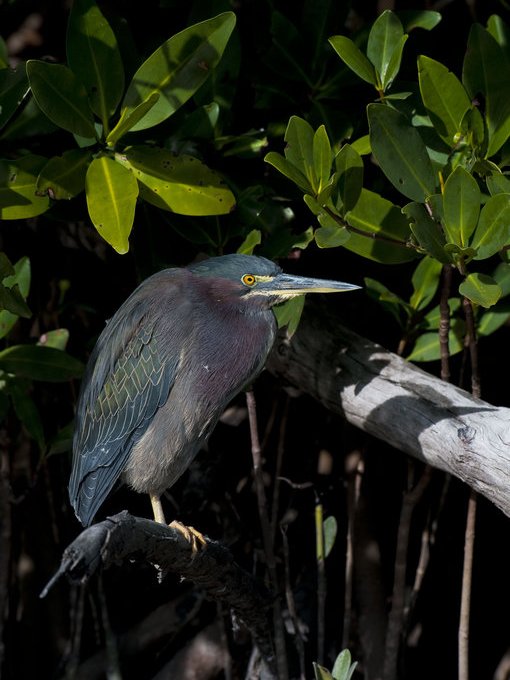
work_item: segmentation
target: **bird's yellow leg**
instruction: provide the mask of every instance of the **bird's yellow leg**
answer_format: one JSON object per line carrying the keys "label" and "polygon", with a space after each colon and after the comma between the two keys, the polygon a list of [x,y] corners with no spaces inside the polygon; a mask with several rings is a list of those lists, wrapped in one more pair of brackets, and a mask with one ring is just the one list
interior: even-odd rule
{"label": "bird's yellow leg", "polygon": [[165,518],[161,502],[159,496],[157,495],[150,494],[150,499],[154,515],[154,518],[157,523],[167,524]]}

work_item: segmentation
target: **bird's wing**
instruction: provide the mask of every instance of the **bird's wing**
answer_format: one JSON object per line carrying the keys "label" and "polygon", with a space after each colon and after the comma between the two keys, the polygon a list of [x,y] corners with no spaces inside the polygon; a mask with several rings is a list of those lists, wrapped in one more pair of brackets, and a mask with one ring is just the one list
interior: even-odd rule
{"label": "bird's wing", "polygon": [[173,356],[164,351],[155,331],[160,317],[153,312],[144,316],[139,310],[145,308],[135,299],[130,306],[131,297],[105,328],[89,361],[78,406],[73,447],[73,466],[69,487],[70,498],[77,516],[84,525],[89,525],[98,509],[122,472],[132,447],[145,431],[158,408],[166,402],[175,377],[180,355]]}

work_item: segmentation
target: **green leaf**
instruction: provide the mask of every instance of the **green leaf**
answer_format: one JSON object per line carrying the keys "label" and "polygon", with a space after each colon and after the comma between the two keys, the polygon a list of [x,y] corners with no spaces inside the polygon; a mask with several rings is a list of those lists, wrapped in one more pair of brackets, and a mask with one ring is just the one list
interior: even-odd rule
{"label": "green leaf", "polygon": [[108,126],[108,121],[119,103],[124,90],[124,69],[115,34],[94,0],[74,0],[69,18],[67,36],[67,56],[69,65],[73,72],[85,87],[92,110],[99,116],[106,130]]}
{"label": "green leaf", "polygon": [[14,315],[30,318],[32,314],[19,290],[18,286],[16,284],[11,287],[7,287],[0,283],[0,311],[7,311]]}
{"label": "green leaf", "polygon": [[15,345],[0,352],[0,370],[13,374],[19,377],[50,382],[61,382],[80,377],[83,372],[83,364],[66,353],[54,348],[31,345]]}
{"label": "green leaf", "polygon": [[404,300],[390,290],[383,284],[376,280],[365,276],[364,281],[367,293],[371,298],[375,300],[389,313],[394,317],[398,324],[403,327],[401,311],[404,311],[407,316],[410,316],[411,308]]}
{"label": "green leaf", "polygon": [[21,104],[25,98],[29,91],[29,86],[25,68],[19,65],[16,69],[5,68],[0,71],[0,128],[3,128],[8,122]]}
{"label": "green leaf", "polygon": [[351,231],[351,236],[345,247],[365,257],[388,264],[410,261],[417,256],[416,251],[406,245],[410,235],[409,223],[398,207],[377,194],[362,188],[360,196],[354,208],[345,215],[346,221],[353,227],[366,233],[366,237]]}
{"label": "green leaf", "polygon": [[[408,38],[408,35],[402,35],[396,45],[386,70],[384,80],[382,84],[385,92],[390,88],[400,69],[401,62],[404,46]],[[399,93],[394,95],[395,99],[406,98]],[[393,95],[389,95],[385,98],[391,97]]]}
{"label": "green leaf", "polygon": [[349,144],[345,144],[340,150],[335,158],[336,174],[337,178],[336,187],[336,206],[343,214],[353,208],[356,204],[359,198],[363,185],[363,180],[364,168],[362,159],[358,152]]}
{"label": "green leaf", "polygon": [[442,16],[438,11],[422,10],[406,10],[397,12],[402,24],[405,32],[407,33],[416,28],[421,28],[425,30],[431,30],[442,20]]}
{"label": "green leaf", "polygon": [[371,154],[372,150],[371,151],[370,139],[369,135],[364,135],[351,143],[352,149],[357,152],[360,156],[367,155]]}
{"label": "green leaf", "polygon": [[384,173],[397,189],[403,194],[412,200],[422,202],[435,191],[436,179],[425,145],[416,129],[412,126],[403,115],[388,106],[380,104],[371,104],[367,107],[370,130],[370,138],[372,150]]}
{"label": "green leaf", "polygon": [[134,131],[149,128],[168,118],[193,95],[209,76],[219,61],[235,25],[236,18],[234,12],[225,12],[215,17],[194,25],[173,36],[157,49],[137,70],[128,88],[122,104],[122,112],[135,109],[155,92],[160,93],[160,98],[148,112],[130,129]]}
{"label": "green leaf", "polygon": [[482,209],[480,215],[478,225],[473,235],[471,247],[478,251],[474,259],[485,259],[493,255],[499,251],[510,242],[510,233],[508,227],[510,220],[510,194],[497,194],[489,199]]}
{"label": "green leaf", "polygon": [[313,129],[308,122],[297,116],[293,116],[289,119],[284,138],[286,143],[285,154],[285,158],[299,171],[303,174],[312,190],[317,194],[317,179],[314,170],[314,133]]}
{"label": "green leaf", "polygon": [[299,170],[289,161],[277,152],[270,152],[265,156],[264,160],[297,185],[303,192],[312,192],[312,188],[309,182],[303,173]]}
{"label": "green leaf", "polygon": [[110,158],[104,156],[95,159],[91,162],[86,175],[86,192],[87,204],[90,217],[95,227],[99,233],[118,253],[123,254],[129,250],[129,236],[133,224],[138,192],[138,185],[132,172]]}
{"label": "green leaf", "polygon": [[330,178],[332,161],[332,154],[330,142],[324,125],[321,125],[314,134],[313,141],[313,152],[314,172],[317,182],[316,193],[319,194],[327,184]]}
{"label": "green leaf", "polygon": [[133,128],[150,110],[160,98],[160,92],[153,92],[146,100],[142,102],[134,109],[124,109],[120,118],[117,124],[107,136],[106,141],[109,146],[114,146],[119,139]]}
{"label": "green leaf", "polygon": [[[3,280],[3,284],[10,287],[17,286],[22,297],[26,300],[29,292],[31,275],[30,262],[29,257],[23,257],[14,264],[14,273]],[[0,338],[5,337],[10,331],[18,319],[18,315],[3,309],[0,313]]]}
{"label": "green leaf", "polygon": [[445,242],[444,234],[439,223],[434,220],[429,214],[423,204],[418,202],[414,202],[408,204],[402,208],[402,212],[409,220],[411,230],[419,245],[426,254],[446,265],[452,261],[444,250]]}
{"label": "green leaf", "polygon": [[416,310],[422,310],[427,306],[434,296],[438,288],[442,267],[440,262],[433,258],[429,257],[424,257],[417,266],[412,277],[413,293],[410,299],[411,306]]}
{"label": "green leaf", "polygon": [[[418,362],[431,361],[436,361],[440,359],[441,351],[440,349],[439,336],[437,332],[425,333],[418,338],[412,352],[407,358],[408,361]],[[451,357],[463,350],[463,341],[462,336],[458,335],[452,328],[449,333],[449,337],[448,341],[449,347],[449,353]]]}
{"label": "green leaf", "polygon": [[64,328],[53,329],[41,335],[37,344],[38,346],[51,347],[63,351],[65,350],[69,339],[69,331]]}
{"label": "green leaf", "polygon": [[6,220],[13,219],[24,219],[42,214],[50,207],[49,197],[36,195],[36,185],[38,174],[47,161],[45,157],[34,155],[26,155],[14,161],[0,160],[0,219]]}
{"label": "green leaf", "polygon": [[13,276],[15,271],[13,266],[6,254],[0,251],[0,282],[3,282],[5,278]]}
{"label": "green leaf", "polygon": [[315,662],[313,662],[314,673],[315,675],[315,680],[333,680],[333,677],[329,671]]}
{"label": "green leaf", "polygon": [[477,183],[472,175],[459,165],[450,175],[445,183],[443,195],[444,226],[447,241],[461,246],[466,247],[469,239],[476,227],[480,211],[481,193]]}
{"label": "green leaf", "polygon": [[324,556],[326,559],[331,552],[334,545],[336,539],[338,528],[337,522],[335,516],[328,516],[323,522],[324,546]]}
{"label": "green leaf", "polygon": [[459,286],[459,292],[473,302],[487,308],[492,306],[500,299],[502,292],[500,286],[493,278],[485,274],[477,273],[470,273]]}
{"label": "green leaf", "polygon": [[287,327],[287,333],[289,337],[292,337],[297,329],[303,310],[305,299],[305,295],[299,295],[280,305],[273,307],[273,311],[277,320],[278,328]]}
{"label": "green leaf", "polygon": [[144,146],[134,146],[128,148],[119,159],[129,167],[140,184],[140,197],[159,207],[184,215],[204,216],[209,215],[228,214],[234,208],[235,198],[220,176],[196,158],[185,154],[177,156],[166,149]]}
{"label": "green leaf", "polygon": [[500,286],[502,291],[502,296],[510,295],[510,264],[502,262],[498,264],[492,275],[497,282]]}
{"label": "green leaf", "polygon": [[492,197],[493,196],[500,193],[510,193],[510,179],[505,175],[499,172],[487,176],[486,181],[487,187]]}
{"label": "green leaf", "polygon": [[467,48],[463,66],[463,81],[469,96],[473,99],[482,95],[485,99],[485,116],[489,138],[487,157],[494,155],[508,138],[510,134],[510,93],[508,89],[508,83],[510,79],[510,64],[505,53],[492,35],[479,24],[473,24],[469,36]]}
{"label": "green leaf", "polygon": [[418,59],[418,70],[420,91],[423,102],[436,131],[443,140],[452,148],[456,146],[456,137],[461,130],[461,125],[465,115],[471,108],[471,102],[462,84],[457,77],[442,64],[428,57],[421,55]]}
{"label": "green leaf", "polygon": [[403,48],[402,39],[404,35],[402,24],[396,14],[389,10],[385,10],[379,16],[374,23],[369,34],[367,46],[367,56],[370,61],[379,75],[380,81],[383,92],[390,83],[389,73],[390,67],[394,53],[400,51],[400,56]]}
{"label": "green leaf", "polygon": [[96,137],[93,114],[88,101],[86,90],[69,68],[63,65],[44,62],[30,59],[27,63],[27,72],[32,92],[39,107],[50,120],[58,126],[72,133],[85,137],[91,138]]}
{"label": "green leaf", "polygon": [[[453,320],[455,328],[455,333],[459,338],[463,336],[465,328],[465,324],[464,321],[458,318],[453,319],[454,315],[458,313],[461,308],[461,299],[458,297],[450,297],[448,300],[448,304],[450,311],[450,319]],[[441,317],[440,305],[437,305],[429,311],[425,316],[422,322],[423,328],[430,330],[438,330],[440,325]]]}
{"label": "green leaf", "polygon": [[493,37],[506,54],[507,58],[510,57],[510,30],[506,23],[497,15],[491,15],[487,22],[487,30]]}
{"label": "green leaf", "polygon": [[260,244],[262,240],[261,231],[257,229],[252,229],[248,234],[242,243],[237,250],[237,253],[250,255],[254,253],[253,252],[256,246]]}
{"label": "green leaf", "polygon": [[351,655],[348,649],[344,649],[336,658],[333,668],[332,673],[334,680],[350,680],[357,666],[357,662],[352,663]]}
{"label": "green leaf", "polygon": [[85,189],[85,178],[88,164],[91,159],[90,151],[86,149],[73,149],[64,152],[62,156],[52,157],[41,170],[37,180],[36,190],[38,195],[47,195],[53,199],[70,199]]}
{"label": "green leaf", "polygon": [[37,443],[42,450],[45,446],[45,440],[43,427],[41,417],[33,399],[29,395],[24,387],[16,381],[10,380],[8,386],[8,391],[12,399],[13,407],[17,417],[25,427],[29,434]]}
{"label": "green leaf", "polygon": [[345,64],[350,69],[363,80],[375,86],[377,85],[377,79],[374,67],[368,59],[350,39],[344,36],[338,35],[329,38],[329,42]]}
{"label": "green leaf", "polygon": [[505,324],[507,323],[510,318],[510,300],[500,300],[487,311],[483,311],[478,320],[477,329],[478,336],[487,336],[493,333]]}
{"label": "green leaf", "polygon": [[316,243],[319,248],[330,248],[342,246],[349,240],[351,235],[346,227],[342,227],[329,218],[332,222],[326,223],[329,216],[323,213],[318,218],[321,227],[317,228],[314,233],[314,238]]}

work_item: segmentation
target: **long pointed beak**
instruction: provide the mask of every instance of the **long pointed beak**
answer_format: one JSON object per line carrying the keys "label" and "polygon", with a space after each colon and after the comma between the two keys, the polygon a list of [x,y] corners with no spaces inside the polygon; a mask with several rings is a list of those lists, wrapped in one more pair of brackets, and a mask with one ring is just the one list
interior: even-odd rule
{"label": "long pointed beak", "polygon": [[354,284],[338,281],[297,276],[281,273],[276,276],[271,282],[270,286],[276,293],[280,292],[286,296],[290,296],[311,293],[330,293],[350,291],[362,288]]}

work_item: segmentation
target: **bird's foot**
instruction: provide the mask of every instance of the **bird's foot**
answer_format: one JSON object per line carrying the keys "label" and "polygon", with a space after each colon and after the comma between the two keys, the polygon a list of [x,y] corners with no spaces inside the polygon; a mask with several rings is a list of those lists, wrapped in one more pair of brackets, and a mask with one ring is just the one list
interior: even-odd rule
{"label": "bird's foot", "polygon": [[193,557],[207,546],[207,542],[202,533],[201,533],[193,527],[185,525],[177,520],[173,520],[169,526],[181,533],[191,546]]}

